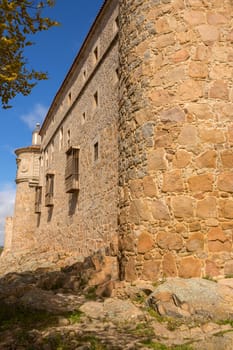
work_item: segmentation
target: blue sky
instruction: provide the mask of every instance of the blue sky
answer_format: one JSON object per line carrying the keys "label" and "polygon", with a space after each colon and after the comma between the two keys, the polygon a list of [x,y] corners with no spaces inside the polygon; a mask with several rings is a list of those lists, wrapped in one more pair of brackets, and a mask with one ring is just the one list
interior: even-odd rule
{"label": "blue sky", "polygon": [[0,109],[1,118],[0,139],[0,161],[1,165],[0,178],[0,245],[3,245],[3,239],[4,221],[5,217],[13,214],[15,191],[15,181],[16,167],[14,149],[31,145],[31,133],[37,121],[41,123],[56,93],[85,38],[104,0],[56,0],[56,5],[51,9],[46,10],[44,14],[62,23],[59,27],[52,28],[48,31],[36,34],[33,38],[35,45],[27,49],[26,57],[28,58],[28,64],[35,69],[48,72],[49,80],[39,82],[30,95],[26,97],[19,95],[11,102],[13,108],[6,110]]}

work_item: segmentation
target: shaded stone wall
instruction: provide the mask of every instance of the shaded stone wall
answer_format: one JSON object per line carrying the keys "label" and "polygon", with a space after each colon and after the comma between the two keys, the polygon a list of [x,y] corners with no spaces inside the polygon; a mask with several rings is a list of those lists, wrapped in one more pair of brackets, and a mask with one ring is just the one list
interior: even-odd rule
{"label": "shaded stone wall", "polygon": [[22,182],[17,185],[14,216],[13,219],[13,231],[11,245],[11,252],[17,252],[21,250],[26,250],[31,248],[35,243],[35,236],[36,220],[34,212],[35,188],[29,186],[28,182]]}
{"label": "shaded stone wall", "polygon": [[121,69],[119,139],[120,212],[119,220],[122,277],[131,280],[138,278],[154,280],[162,276],[194,277],[207,275],[214,276],[233,273],[232,253],[233,205],[232,195],[233,191],[233,155],[232,151],[233,139],[233,90],[232,86],[233,66],[233,4],[231,0],[146,0],[120,0],[120,65]]}
{"label": "shaded stone wall", "polygon": [[[41,213],[35,215],[37,219],[37,225],[35,235],[40,248],[46,251],[71,253],[80,260],[101,249],[116,256],[118,242],[117,229],[118,166],[117,120],[118,116],[118,78],[116,72],[118,68],[118,46],[116,20],[118,13],[118,1],[107,1],[94,27],[90,32],[84,48],[79,55],[61,88],[46,118],[41,130],[42,141],[41,150],[40,183],[42,187],[42,194]],[[66,193],[65,184],[65,171],[67,159],[66,152],[71,147],[79,147],[79,190],[73,193]],[[54,174],[54,185],[53,206],[45,207],[46,174],[51,172]],[[98,142],[98,160],[94,159],[94,146]],[[98,100],[97,105],[94,96],[97,92]],[[95,52],[97,47],[97,58]]]}

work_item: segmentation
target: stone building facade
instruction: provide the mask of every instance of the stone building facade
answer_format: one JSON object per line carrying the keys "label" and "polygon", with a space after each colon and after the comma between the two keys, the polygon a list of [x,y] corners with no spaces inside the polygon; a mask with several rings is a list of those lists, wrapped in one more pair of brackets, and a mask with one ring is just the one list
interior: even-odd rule
{"label": "stone building facade", "polygon": [[121,278],[131,281],[136,279],[155,280],[163,276],[178,276],[186,278],[201,276],[221,276],[233,273],[233,198],[233,107],[233,0],[106,0],[79,53],[55,98],[40,130],[41,146],[36,145],[16,152],[21,161],[29,155],[33,159],[40,157],[39,172],[36,185],[31,175],[21,181],[20,166],[17,177],[18,186],[10,250],[21,250],[40,246],[45,250],[74,252],[80,259],[100,249],[118,258]]}

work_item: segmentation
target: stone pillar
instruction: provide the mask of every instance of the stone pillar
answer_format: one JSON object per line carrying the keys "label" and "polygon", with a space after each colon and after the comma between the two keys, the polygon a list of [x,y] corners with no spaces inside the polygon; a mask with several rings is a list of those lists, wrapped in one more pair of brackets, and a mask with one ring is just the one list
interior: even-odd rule
{"label": "stone pillar", "polygon": [[17,156],[17,168],[16,185],[17,183],[16,194],[15,207],[13,221],[13,229],[11,247],[12,252],[17,252],[21,250],[26,250],[32,247],[35,243],[34,234],[37,221],[37,217],[35,213],[35,187],[38,186],[39,180],[39,166],[40,146],[36,145],[18,149],[15,152]]}
{"label": "stone pillar", "polygon": [[120,153],[119,170],[120,204],[119,221],[122,277],[129,281],[139,278],[146,280],[155,280],[163,276],[195,277],[208,275],[215,276],[233,272],[232,256],[233,202],[232,196],[233,190],[233,124],[232,120],[233,102],[232,78],[233,74],[233,4],[231,0],[120,0],[120,86],[119,149]]}

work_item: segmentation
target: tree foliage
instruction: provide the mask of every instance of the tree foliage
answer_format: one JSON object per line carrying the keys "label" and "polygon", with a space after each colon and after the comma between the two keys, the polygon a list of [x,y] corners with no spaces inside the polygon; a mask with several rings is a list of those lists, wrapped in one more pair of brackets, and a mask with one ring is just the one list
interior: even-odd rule
{"label": "tree foliage", "polygon": [[39,80],[47,79],[47,74],[28,68],[24,52],[26,47],[34,44],[30,39],[32,35],[38,32],[46,30],[59,23],[41,15],[46,6],[50,7],[54,5],[54,0],[45,0],[41,1],[35,0],[0,0],[0,97],[3,108],[9,108],[9,101],[19,93],[24,95],[28,95]]}

